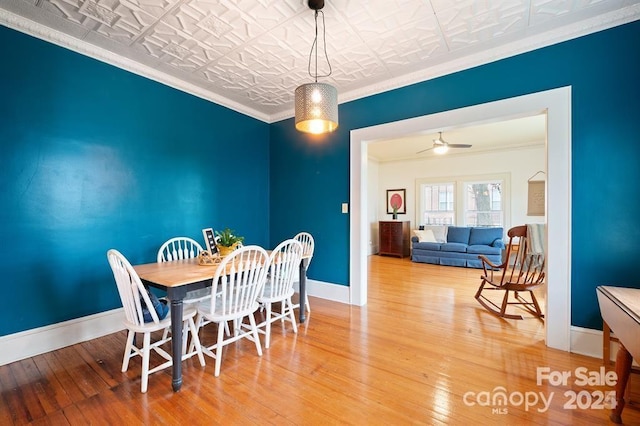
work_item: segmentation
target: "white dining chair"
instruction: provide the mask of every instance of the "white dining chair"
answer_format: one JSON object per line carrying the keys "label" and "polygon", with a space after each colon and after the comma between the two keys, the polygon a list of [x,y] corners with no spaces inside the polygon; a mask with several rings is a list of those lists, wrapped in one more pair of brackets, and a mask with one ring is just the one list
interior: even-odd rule
{"label": "white dining chair", "polygon": [[201,245],[196,241],[188,237],[174,237],[163,243],[158,252],[157,257],[157,262],[170,261],[174,260],[194,258],[203,250]]}
{"label": "white dining chair", "polygon": [[[157,254],[157,263],[176,260],[189,259],[197,257],[203,250],[202,246],[196,241],[188,237],[173,237],[162,244]],[[183,301],[184,304],[194,304],[204,300],[211,296],[211,290],[208,288],[188,291]]]}
{"label": "white dining chair", "polygon": [[[249,245],[236,250],[222,259],[215,272],[211,286],[212,297],[198,304],[198,317],[196,321],[199,325],[205,320],[218,324],[217,337],[216,343],[208,346],[203,344],[202,352],[216,360],[214,376],[219,376],[222,356],[222,350],[224,346],[244,338],[254,342],[258,355],[263,356],[257,327],[254,315],[259,306],[258,300],[265,282],[268,265],[268,256],[265,250],[259,246]],[[233,325],[233,333],[224,333],[224,326],[230,320]],[[246,327],[240,326],[246,317],[250,321]]]}
{"label": "white dining chair", "polygon": [[[258,301],[265,310],[265,320],[258,325],[259,331],[265,334],[265,348],[269,348],[271,339],[271,324],[279,320],[283,322],[288,321],[292,324],[293,332],[297,334],[297,327],[294,312],[294,307],[291,298],[294,293],[294,281],[302,256],[302,245],[297,241],[293,239],[289,239],[280,243],[272,252],[269,257],[269,269],[264,287]],[[281,309],[279,314],[274,313],[272,307],[274,303],[281,303]]]}
{"label": "white dining chair", "polygon": [[[294,236],[294,239],[302,244],[303,252],[302,257],[307,259],[307,269],[311,263],[313,257],[315,244],[313,236],[307,232],[301,232]],[[305,295],[305,306],[307,311],[311,312],[308,294],[308,285],[307,287],[307,291]],[[300,305],[296,303],[295,307],[299,307]]]}
{"label": "white dining chair", "polygon": [[[141,356],[142,360],[141,387],[141,393],[147,392],[149,375],[172,365],[172,356],[161,347],[172,339],[165,334],[158,340],[152,341],[152,333],[157,331],[171,329],[171,317],[170,312],[165,318],[160,320],[154,308],[147,291],[137,274],[127,259],[118,250],[112,249],[107,252],[107,257],[112,270],[124,310],[125,318],[123,322],[128,331],[121,372],[127,371],[130,359],[135,356]],[[198,356],[201,366],[205,365],[203,354],[194,320],[196,309],[185,307],[182,319],[185,332],[190,330],[194,351],[183,354],[182,360],[189,358],[194,355]],[[151,350],[159,354],[166,361],[150,369],[149,365]],[[137,346],[134,340],[136,332],[144,335],[141,348]],[[147,308],[151,316],[152,321],[144,322],[143,307]]]}

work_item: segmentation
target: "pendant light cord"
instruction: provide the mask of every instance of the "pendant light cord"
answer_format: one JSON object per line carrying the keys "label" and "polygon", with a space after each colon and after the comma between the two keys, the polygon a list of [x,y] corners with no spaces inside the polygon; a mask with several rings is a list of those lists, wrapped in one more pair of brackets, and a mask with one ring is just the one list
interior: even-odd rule
{"label": "pendant light cord", "polygon": [[[309,54],[308,71],[309,75],[315,79],[315,82],[317,82],[318,77],[329,77],[332,73],[332,68],[328,56],[326,48],[326,37],[325,24],[324,13],[320,10],[315,10],[315,37]],[[323,48],[325,56],[329,69],[328,74],[318,75],[318,15],[320,13],[322,14],[323,40]],[[311,60],[315,48],[315,70],[312,75],[311,68]]]}

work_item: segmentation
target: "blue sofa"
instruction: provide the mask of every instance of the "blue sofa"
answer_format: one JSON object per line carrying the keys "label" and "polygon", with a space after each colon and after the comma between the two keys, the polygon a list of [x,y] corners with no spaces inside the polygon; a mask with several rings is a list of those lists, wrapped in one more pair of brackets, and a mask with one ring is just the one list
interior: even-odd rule
{"label": "blue sofa", "polygon": [[446,236],[438,238],[435,242],[420,242],[417,236],[412,237],[412,248],[411,257],[412,261],[426,263],[451,266],[478,268],[482,267],[481,261],[478,259],[478,255],[484,255],[491,261],[497,264],[501,263],[503,250],[505,246],[503,240],[503,228],[471,227],[446,226]]}

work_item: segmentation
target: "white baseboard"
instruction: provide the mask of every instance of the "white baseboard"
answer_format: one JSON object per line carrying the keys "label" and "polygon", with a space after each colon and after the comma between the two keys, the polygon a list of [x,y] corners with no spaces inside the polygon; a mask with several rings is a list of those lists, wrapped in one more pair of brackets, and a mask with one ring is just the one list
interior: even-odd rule
{"label": "white baseboard", "polygon": [[[124,329],[123,322],[123,308],[113,310],[21,332],[0,337],[0,366],[27,358],[113,333]],[[309,295],[347,304],[349,303],[349,287],[313,280],[307,280],[307,290]]]}
{"label": "white baseboard", "polygon": [[[122,321],[123,316],[122,307],[113,310],[26,331],[0,337],[0,366],[16,361],[110,334],[124,329]],[[571,331],[571,352],[602,359],[602,331],[572,326]],[[349,304],[349,287],[315,280],[307,280],[307,290],[309,295],[333,301]],[[614,360],[617,352],[617,343],[610,343],[612,360]],[[296,282],[296,292],[298,287]]]}
{"label": "white baseboard", "polygon": [[116,332],[124,329],[123,322],[123,308],[111,310],[55,324],[0,337],[0,366],[16,361],[51,351]]}
{"label": "white baseboard", "polygon": [[[602,358],[603,354],[603,332],[599,330],[595,330],[581,327],[571,326],[570,330],[571,336],[571,341],[570,345],[572,353],[576,353],[597,358]],[[611,344],[611,352],[615,357],[617,346]]]}
{"label": "white baseboard", "polygon": [[[339,285],[326,282],[307,279],[307,295],[342,303],[349,304],[350,302],[350,294],[348,286]],[[299,282],[295,282],[295,288],[296,292],[299,292]]]}

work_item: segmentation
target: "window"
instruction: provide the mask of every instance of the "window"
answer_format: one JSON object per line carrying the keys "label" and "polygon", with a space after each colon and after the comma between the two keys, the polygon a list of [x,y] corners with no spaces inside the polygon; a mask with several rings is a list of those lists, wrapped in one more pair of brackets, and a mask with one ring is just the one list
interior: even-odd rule
{"label": "window", "polygon": [[454,183],[444,183],[442,184],[426,184],[422,186],[422,191],[424,202],[424,207],[422,210],[422,219],[421,223],[426,225],[439,224],[453,224],[455,216],[454,203]]}
{"label": "window", "polygon": [[466,196],[465,211],[465,226],[475,226],[496,227],[504,225],[504,215],[502,205],[502,189],[503,185],[502,181],[475,182],[465,182],[465,192]]}
{"label": "window", "polygon": [[489,227],[507,227],[509,221],[509,199],[508,195],[510,178],[509,174],[493,174],[480,176],[464,176],[449,178],[428,178],[416,180],[416,192],[419,198],[418,202],[417,225],[451,225]]}

